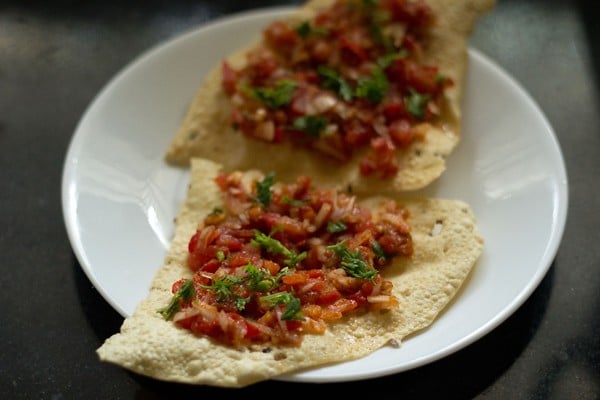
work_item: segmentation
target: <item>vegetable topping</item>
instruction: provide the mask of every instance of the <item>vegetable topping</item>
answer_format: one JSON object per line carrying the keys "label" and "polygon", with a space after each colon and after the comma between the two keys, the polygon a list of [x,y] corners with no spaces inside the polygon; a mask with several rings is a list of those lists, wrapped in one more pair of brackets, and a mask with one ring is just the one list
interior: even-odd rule
{"label": "vegetable topping", "polygon": [[303,22],[296,26],[280,21],[274,22],[263,31],[264,44],[248,52],[246,66],[238,70],[223,62],[223,87],[231,99],[234,109],[231,119],[234,127],[250,137],[270,142],[279,142],[287,138],[298,144],[306,145],[342,162],[348,160],[357,150],[368,149],[360,164],[360,174],[390,178],[398,172],[396,152],[422,137],[428,126],[437,123],[441,114],[444,90],[454,83],[440,74],[437,66],[423,64],[422,53],[427,41],[428,29],[436,23],[432,11],[423,0],[338,0],[315,16],[313,20]]}
{"label": "vegetable topping", "polygon": [[375,211],[359,206],[354,196],[332,190],[318,190],[312,187],[310,179],[304,176],[289,184],[276,182],[273,172],[249,184],[238,172],[217,176],[216,181],[222,192],[224,207],[215,209],[208,214],[188,243],[188,266],[193,272],[193,278],[176,281],[172,288],[174,295],[171,303],[159,311],[164,317],[197,334],[206,335],[221,343],[238,347],[254,344],[275,344],[300,346],[304,334],[322,334],[329,323],[355,311],[370,312],[397,308],[397,300],[392,293],[392,283],[381,276],[380,271],[396,257],[410,257],[413,250],[407,211],[392,200],[387,200]]}

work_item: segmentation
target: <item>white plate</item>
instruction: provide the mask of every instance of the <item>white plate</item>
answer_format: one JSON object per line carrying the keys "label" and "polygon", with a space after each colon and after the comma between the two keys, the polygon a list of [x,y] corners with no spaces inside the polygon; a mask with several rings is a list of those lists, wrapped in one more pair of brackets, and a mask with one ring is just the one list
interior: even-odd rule
{"label": "white plate", "polygon": [[[66,156],[62,186],[63,212],[70,241],[81,266],[98,291],[122,316],[128,316],[146,295],[154,274],[161,265],[173,232],[173,220],[184,197],[189,174],[164,163],[163,154],[203,76],[230,51],[242,45],[270,21],[288,14],[291,8],[277,8],[251,12],[218,20],[163,44],[144,54],[111,80],[92,103],[78,125]],[[464,101],[464,131],[461,143],[449,159],[447,172],[422,194],[438,197],[463,199],[473,207],[485,242],[485,250],[472,275],[449,309],[440,316],[429,329],[407,340],[400,349],[383,349],[363,359],[285,376],[279,379],[303,382],[325,382],[363,379],[400,372],[437,360],[470,344],[500,324],[524,302],[545,275],[557,251],[564,229],[568,199],[566,171],[560,149],[552,129],[541,110],[519,84],[485,56],[471,48]]]}

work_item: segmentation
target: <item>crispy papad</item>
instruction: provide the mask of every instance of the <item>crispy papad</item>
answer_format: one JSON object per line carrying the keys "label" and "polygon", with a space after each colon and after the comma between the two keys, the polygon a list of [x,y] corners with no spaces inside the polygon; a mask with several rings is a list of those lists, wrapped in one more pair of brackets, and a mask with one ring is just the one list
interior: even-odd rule
{"label": "crispy papad", "polygon": [[[161,380],[228,387],[240,387],[298,370],[351,360],[366,356],[393,341],[399,343],[408,335],[422,330],[430,325],[456,294],[474,266],[482,251],[483,241],[477,230],[474,216],[468,205],[460,201],[428,199],[400,201],[409,208],[415,254],[410,259],[399,259],[385,269],[384,276],[393,282],[395,295],[399,301],[399,308],[394,312],[353,315],[329,326],[324,335],[307,335],[300,347],[271,347],[271,351],[251,350],[241,350],[216,343],[205,337],[197,336],[165,319],[156,311],[168,304],[172,296],[171,288],[173,283],[183,277],[189,278],[193,274],[186,266],[187,244],[200,222],[214,207],[222,205],[219,189],[213,180],[223,166],[207,160],[194,159],[188,196],[176,220],[176,232],[164,264],[153,281],[148,297],[139,304],[132,316],[126,318],[119,333],[107,339],[97,352],[101,360],[116,364],[137,373]],[[373,197],[360,200],[370,207],[376,207],[381,198]]]}
{"label": "crispy papad", "polygon": [[[431,39],[424,51],[424,63],[439,66],[442,75],[451,79],[455,84],[447,90],[442,125],[428,129],[423,140],[418,140],[397,154],[399,170],[396,176],[385,180],[372,177],[363,177],[359,171],[359,163],[365,151],[357,151],[349,162],[342,163],[313,150],[295,145],[288,141],[281,143],[269,143],[248,137],[232,128],[230,122],[232,107],[222,85],[221,62],[209,73],[193,99],[181,124],[167,149],[165,158],[171,165],[188,166],[191,157],[202,157],[221,163],[228,169],[255,169],[277,171],[279,178],[286,180],[302,173],[315,177],[316,184],[334,184],[340,187],[351,185],[356,192],[393,192],[421,189],[440,176],[446,168],[446,160],[459,141],[461,130],[461,101],[467,65],[467,38],[479,16],[489,10],[494,5],[494,0],[428,0],[429,4],[437,16],[437,24],[431,33]],[[293,25],[309,19],[319,11],[332,4],[333,0],[311,0],[288,18]],[[252,43],[230,55],[227,60],[232,67],[239,68],[245,64],[247,51],[262,40],[258,36]],[[329,171],[325,175],[320,171]]]}

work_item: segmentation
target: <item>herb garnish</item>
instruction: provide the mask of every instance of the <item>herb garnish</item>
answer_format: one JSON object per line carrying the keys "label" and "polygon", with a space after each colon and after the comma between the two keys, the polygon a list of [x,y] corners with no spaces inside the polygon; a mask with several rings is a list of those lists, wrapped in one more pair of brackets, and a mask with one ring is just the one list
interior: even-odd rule
{"label": "herb garnish", "polygon": [[271,203],[272,197],[272,193],[271,188],[274,184],[275,172],[270,172],[260,181],[256,182],[256,195],[255,199],[259,204],[265,208]]}
{"label": "herb garnish", "polygon": [[385,252],[378,241],[374,240],[371,245],[371,247],[374,253],[377,258],[382,259],[389,260],[392,256],[392,255],[385,253]]}
{"label": "herb garnish", "polygon": [[289,80],[282,80],[277,82],[274,87],[256,87],[251,90],[252,95],[272,109],[276,109],[289,104],[291,102],[293,94],[298,85],[297,81]]}
{"label": "herb garnish", "polygon": [[359,250],[352,253],[345,244],[345,240],[333,245],[327,246],[327,249],[333,250],[335,253],[341,260],[340,264],[347,274],[354,277],[364,279],[373,279],[379,271],[368,265]]}
{"label": "herb garnish", "polygon": [[287,267],[280,270],[278,274],[274,276],[272,275],[266,270],[262,268],[258,268],[250,262],[243,268],[247,275],[247,279],[249,283],[249,289],[258,292],[267,292],[277,287],[282,276],[286,275],[290,272]]}
{"label": "herb garnish", "polygon": [[232,276],[231,275],[227,275],[212,281],[211,285],[201,285],[202,288],[214,291],[217,295],[217,301],[220,302],[226,301],[226,300],[237,297],[231,288],[235,285],[239,285],[243,282],[241,278]]}
{"label": "herb garnish", "polygon": [[331,90],[338,94],[342,99],[346,101],[350,101],[353,97],[353,92],[352,88],[348,82],[335,70],[326,66],[322,65],[318,67],[318,72],[323,79],[322,82],[322,86],[326,89]]}
{"label": "herb garnish", "polygon": [[298,34],[303,38],[307,38],[308,36],[312,34],[319,35],[324,35],[328,34],[328,30],[324,28],[320,27],[311,26],[309,22],[307,21],[303,21],[305,22],[300,23],[295,29]]}
{"label": "herb garnish", "polygon": [[328,233],[338,233],[347,230],[347,226],[341,221],[333,222],[335,221],[329,221],[326,228]]}
{"label": "herb garnish", "polygon": [[305,318],[301,310],[301,303],[299,299],[292,294],[288,292],[280,292],[269,295],[260,297],[259,301],[266,303],[268,306],[273,307],[280,304],[283,304],[287,307],[281,317],[282,320],[301,320]]}
{"label": "herb garnish", "polygon": [[416,118],[421,119],[424,117],[425,109],[427,104],[429,100],[429,95],[420,93],[411,88],[409,90],[410,94],[404,100],[407,111]]}
{"label": "herb garnish", "polygon": [[295,199],[289,196],[285,195],[283,195],[280,200],[283,203],[289,204],[293,206],[299,207],[304,205],[310,202],[310,200],[308,199]]}
{"label": "herb garnish", "polygon": [[283,268],[277,275],[273,276],[265,269],[257,267],[250,262],[243,268],[247,275],[243,277],[227,275],[215,280],[209,285],[202,285],[201,287],[208,290],[214,291],[217,296],[216,302],[233,301],[237,309],[242,311],[251,298],[251,295],[244,297],[240,296],[233,290],[234,286],[240,286],[245,285],[250,291],[264,293],[271,291],[279,285],[281,277],[289,273],[288,268]]}
{"label": "herb garnish", "polygon": [[381,67],[375,66],[370,77],[364,77],[359,79],[355,94],[357,97],[366,98],[370,103],[376,104],[382,101],[388,89],[389,83],[387,78]]}
{"label": "herb garnish", "polygon": [[295,118],[293,122],[293,127],[298,130],[307,133],[310,137],[317,138],[322,134],[326,134],[325,129],[327,127],[328,121],[326,117],[321,116],[309,115],[299,117]]}
{"label": "herb garnish", "polygon": [[166,307],[162,308],[157,311],[159,313],[163,316],[165,320],[170,320],[177,311],[180,311],[182,303],[189,302],[195,295],[195,289],[192,280],[186,280],[179,289],[173,296],[170,302]]}
{"label": "herb garnish", "polygon": [[273,254],[283,254],[287,258],[284,262],[284,264],[290,267],[294,267],[308,255],[304,252],[297,254],[293,251],[287,248],[279,241],[257,230],[255,232],[255,238],[251,240],[252,244],[258,247],[261,247]]}
{"label": "herb garnish", "polygon": [[399,51],[395,52],[388,53],[384,56],[380,57],[376,60],[376,64],[383,70],[384,70],[388,67],[397,59],[406,57],[408,53],[405,49],[400,49]]}

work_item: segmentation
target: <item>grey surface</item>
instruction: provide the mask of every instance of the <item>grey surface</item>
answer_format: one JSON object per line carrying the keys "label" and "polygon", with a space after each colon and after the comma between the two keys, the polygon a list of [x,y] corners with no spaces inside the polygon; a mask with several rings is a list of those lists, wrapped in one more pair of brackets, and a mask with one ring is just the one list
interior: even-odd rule
{"label": "grey surface", "polygon": [[393,393],[393,398],[496,399],[600,399],[600,251],[598,246],[600,219],[600,124],[599,112],[600,43],[598,3],[554,0],[500,0],[493,12],[480,21],[470,43],[514,76],[539,104],[555,130],[565,158],[569,180],[569,212],[564,237],[555,260],[544,280],[524,305],[495,330],[468,347],[440,361],[407,372],[370,380],[333,384],[297,384],[274,381],[256,384],[240,391],[157,382],[99,362],[94,351],[104,339],[117,331],[123,319],[103,300],[82,271],[72,251],[64,228],[60,197],[60,180],[67,146],[80,117],[96,95],[114,74],[145,50],[216,17],[252,8],[301,2],[251,1],[149,1],[134,5],[105,2],[0,2],[0,255],[0,398],[64,399],[171,398],[192,396],[196,398],[305,395],[337,392],[343,395],[375,389],[379,393]]}

